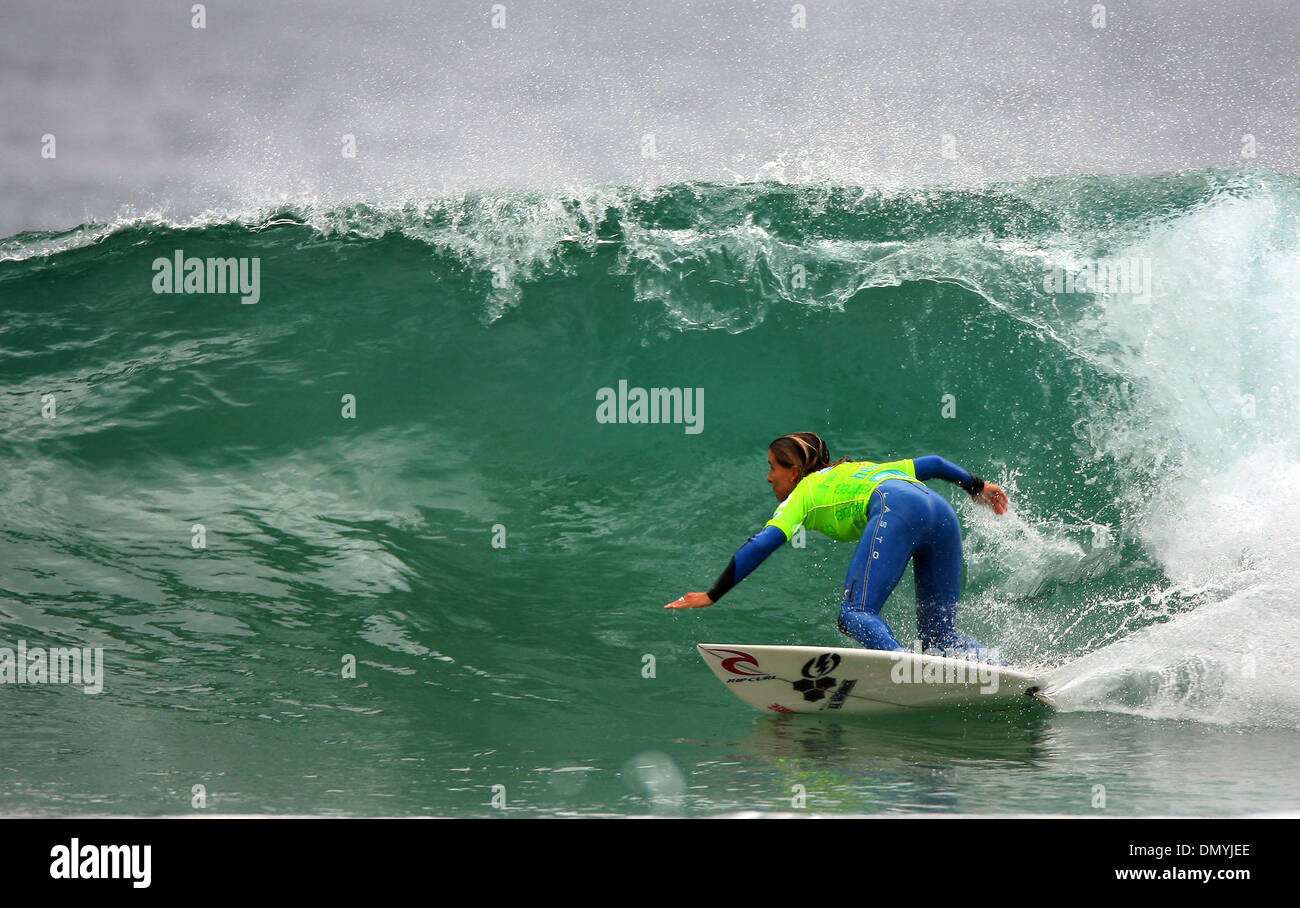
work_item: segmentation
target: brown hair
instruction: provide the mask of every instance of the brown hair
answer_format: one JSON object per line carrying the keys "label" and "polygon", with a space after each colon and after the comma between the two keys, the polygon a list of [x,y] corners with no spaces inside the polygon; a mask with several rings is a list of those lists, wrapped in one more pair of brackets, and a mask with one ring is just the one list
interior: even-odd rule
{"label": "brown hair", "polygon": [[824,441],[815,433],[807,432],[798,432],[784,435],[774,440],[769,447],[777,463],[786,468],[798,468],[800,481],[809,474],[824,467],[849,462],[851,458],[845,457],[831,465],[828,449]]}

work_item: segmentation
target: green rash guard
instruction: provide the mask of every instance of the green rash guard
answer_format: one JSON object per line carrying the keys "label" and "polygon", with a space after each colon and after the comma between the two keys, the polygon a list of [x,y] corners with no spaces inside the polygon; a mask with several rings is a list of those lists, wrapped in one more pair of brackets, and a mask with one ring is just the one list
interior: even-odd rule
{"label": "green rash guard", "polygon": [[886,480],[897,479],[923,484],[917,477],[913,458],[881,463],[866,461],[845,463],[824,468],[806,476],[777,508],[767,525],[779,528],[789,540],[798,525],[820,532],[837,541],[855,541],[861,539],[871,495],[879,484]]}
{"label": "green rash guard", "polygon": [[801,524],[840,541],[855,541],[861,539],[873,493],[879,484],[890,479],[922,483],[931,478],[941,478],[959,485],[974,497],[982,492],[984,481],[936,454],[882,463],[864,461],[828,466],[804,478],[781,504],[763,530],[751,537],[735,554],[708,594],[710,601],[715,602],[792,536],[795,528]]}

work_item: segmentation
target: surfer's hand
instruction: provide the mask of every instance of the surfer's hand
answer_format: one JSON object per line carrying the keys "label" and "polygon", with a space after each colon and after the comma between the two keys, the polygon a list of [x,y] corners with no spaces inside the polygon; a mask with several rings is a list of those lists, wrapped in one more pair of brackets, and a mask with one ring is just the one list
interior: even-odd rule
{"label": "surfer's hand", "polygon": [[714,604],[706,592],[690,592],[663,607],[667,609],[688,608],[698,608],[705,607]]}
{"label": "surfer's hand", "polygon": [[976,500],[990,507],[999,515],[1006,513],[1008,506],[1008,497],[1001,487],[993,483],[986,481],[980,494],[976,496]]}

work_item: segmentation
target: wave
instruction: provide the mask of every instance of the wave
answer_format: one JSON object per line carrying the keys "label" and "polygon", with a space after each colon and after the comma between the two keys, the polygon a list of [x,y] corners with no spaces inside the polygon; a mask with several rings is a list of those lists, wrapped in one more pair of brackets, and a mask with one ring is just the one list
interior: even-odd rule
{"label": "wave", "polygon": [[[470,665],[496,665],[520,607],[573,608],[560,589],[581,575],[610,606],[597,633],[611,639],[663,638],[662,618],[627,592],[630,583],[676,595],[680,576],[704,586],[774,504],[762,480],[762,447],[782,432],[811,428],[829,438],[833,453],[878,459],[940,453],[1004,484],[1015,506],[1005,519],[963,507],[968,571],[963,623],[1017,661],[1054,670],[1064,705],[1229,723],[1298,724],[1300,697],[1266,668],[1300,655],[1298,546],[1300,456],[1294,388],[1300,384],[1300,183],[1289,175],[1248,168],[1121,177],[1058,177],[974,188],[692,183],[568,192],[479,191],[386,206],[282,204],[174,221],[159,211],[0,241],[2,435],[6,513],[0,555],[15,570],[0,598],[18,631],[124,636],[110,617],[134,601],[165,617],[183,601],[209,601],[218,636],[269,630],[271,602],[311,621],[369,603],[403,603],[364,625],[374,645],[412,659],[419,627],[459,628]],[[802,602],[803,611],[742,613],[752,638],[831,639],[844,552],[819,544],[745,582],[753,601]],[[671,426],[603,425],[594,418],[597,389],[618,384],[706,389],[707,415],[698,437]],[[229,293],[155,293],[157,260],[258,259],[261,290],[254,306]],[[196,522],[223,539],[220,571],[174,561]],[[560,639],[538,633],[510,658],[539,666],[582,636],[537,618]],[[1148,292],[1106,282],[1096,263],[1134,265]],[[500,553],[484,540],[500,524],[510,540],[509,592],[499,589]],[[886,613],[907,637],[909,579]],[[68,598],[100,607],[100,617],[70,617]],[[266,608],[233,607],[233,595],[252,596]]]}

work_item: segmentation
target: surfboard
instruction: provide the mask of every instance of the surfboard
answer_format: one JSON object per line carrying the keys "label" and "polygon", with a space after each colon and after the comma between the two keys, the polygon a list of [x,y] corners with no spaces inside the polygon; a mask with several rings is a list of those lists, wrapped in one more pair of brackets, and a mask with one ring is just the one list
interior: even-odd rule
{"label": "surfboard", "polygon": [[953,708],[1007,709],[1051,701],[1042,678],[1006,667],[914,652],[807,646],[720,644],[701,643],[696,648],[719,680],[740,699],[765,713],[870,714]]}

